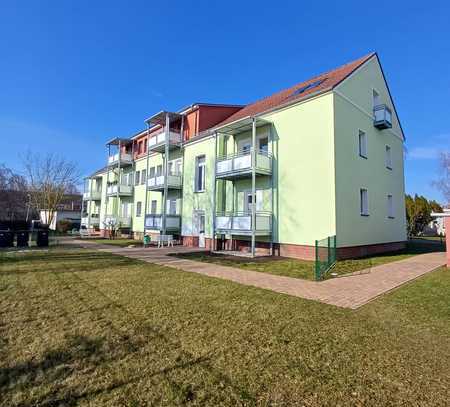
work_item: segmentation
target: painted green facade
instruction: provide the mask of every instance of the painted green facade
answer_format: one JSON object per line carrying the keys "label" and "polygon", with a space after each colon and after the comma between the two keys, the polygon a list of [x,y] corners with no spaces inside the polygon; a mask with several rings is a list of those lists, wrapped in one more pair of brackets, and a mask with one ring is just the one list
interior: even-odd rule
{"label": "painted green facade", "polygon": [[[268,150],[272,157],[272,174],[256,176],[256,211],[272,212],[272,236],[259,236],[256,240],[287,244],[313,246],[316,240],[336,234],[338,247],[367,245],[406,241],[406,229],[404,201],[403,135],[378,59],[373,57],[334,89],[316,96],[258,116],[267,123],[257,127],[256,139],[269,137]],[[170,190],[167,198],[176,199],[176,213],[181,215],[181,236],[194,236],[198,234],[197,215],[202,212],[205,217],[205,237],[213,237],[214,212],[246,211],[246,197],[252,186],[251,177],[227,181],[215,179],[216,157],[236,153],[246,140],[251,140],[251,131],[230,135],[221,134],[220,128],[206,137],[187,142],[181,148],[170,152],[170,159],[182,159],[182,191]],[[162,192],[147,191],[145,182],[134,186],[133,198],[109,198],[106,205],[106,175],[102,175],[102,201],[99,218],[120,209],[122,201],[131,203],[132,232],[145,233],[144,223],[145,213],[151,213],[151,201],[156,201],[156,213],[162,213]],[[378,93],[380,101],[392,110],[392,128],[381,130],[374,127],[373,110],[373,90]],[[145,171],[163,164],[163,154],[153,153],[146,157],[136,160],[133,166],[121,171]],[[195,191],[196,158],[205,156],[206,179],[204,191]],[[359,132],[365,133],[367,144],[367,159],[359,155]],[[366,189],[368,197],[368,217],[361,214],[361,189]],[[390,148],[391,160],[390,170],[386,165],[386,146]],[[137,202],[142,206],[142,215],[136,216]],[[389,210],[388,198],[393,206]]]}

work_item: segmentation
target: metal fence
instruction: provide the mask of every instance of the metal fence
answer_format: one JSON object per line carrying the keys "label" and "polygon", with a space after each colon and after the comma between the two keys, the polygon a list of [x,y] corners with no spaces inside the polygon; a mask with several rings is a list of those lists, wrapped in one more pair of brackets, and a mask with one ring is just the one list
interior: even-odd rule
{"label": "metal fence", "polygon": [[326,275],[336,263],[336,235],[319,240],[315,240],[315,280],[320,281],[324,279]]}

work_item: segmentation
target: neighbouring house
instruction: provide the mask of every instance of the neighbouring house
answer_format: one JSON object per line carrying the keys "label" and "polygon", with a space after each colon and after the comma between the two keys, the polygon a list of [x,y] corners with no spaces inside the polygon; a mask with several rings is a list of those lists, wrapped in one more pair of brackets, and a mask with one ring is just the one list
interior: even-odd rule
{"label": "neighbouring house", "polygon": [[[434,219],[424,228],[423,235],[426,236],[444,236],[446,235],[445,230],[446,232],[445,223],[445,218],[443,217],[438,217]],[[444,210],[443,208],[443,213],[449,213],[450,215],[450,209],[446,208]]]}
{"label": "neighbouring house", "polygon": [[[73,194],[64,196],[62,202],[58,206],[49,225],[49,229],[56,230],[58,222],[62,220],[66,220],[72,222],[72,228],[79,229],[81,221],[82,198],[81,195]],[[39,216],[41,224],[48,224],[50,220],[50,215],[49,211],[45,209],[41,209]]]}
{"label": "neighbouring house", "polygon": [[114,222],[120,233],[140,238],[145,234],[174,234],[186,245],[205,247],[217,250],[237,250],[312,259],[316,241],[336,235],[338,258],[345,258],[400,249],[405,246],[406,232],[404,180],[403,131],[377,54],[373,53],[357,60],[244,106],[195,103],[179,111],[160,111],[146,120],[147,129],[128,138],[114,138],[107,143],[108,153],[107,166],[86,178],[84,198],[86,223],[104,233],[107,224]]}

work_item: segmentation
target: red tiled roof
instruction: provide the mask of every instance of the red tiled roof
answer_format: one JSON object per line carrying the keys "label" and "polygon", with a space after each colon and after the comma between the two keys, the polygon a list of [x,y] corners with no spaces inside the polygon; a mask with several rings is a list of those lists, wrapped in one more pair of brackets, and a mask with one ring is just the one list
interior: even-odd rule
{"label": "red tiled roof", "polygon": [[[330,71],[314,77],[306,81],[297,84],[291,87],[247,105],[240,110],[229,117],[215,127],[219,127],[247,117],[255,115],[281,106],[287,103],[306,98],[311,95],[328,91],[332,89],[346,78],[355,70],[373,56],[377,54],[371,53],[368,55]],[[298,94],[292,94],[297,90],[318,81],[322,81],[319,85],[310,88]]]}

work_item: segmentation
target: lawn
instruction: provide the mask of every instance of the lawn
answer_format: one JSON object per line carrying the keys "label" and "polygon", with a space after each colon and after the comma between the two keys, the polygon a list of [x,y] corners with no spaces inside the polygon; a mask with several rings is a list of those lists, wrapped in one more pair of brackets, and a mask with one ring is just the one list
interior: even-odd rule
{"label": "lawn", "polygon": [[[258,257],[254,259],[223,254],[207,253],[189,253],[177,254],[177,256],[194,260],[217,264],[273,274],[305,279],[314,280],[314,262],[280,257]],[[334,274],[341,275],[357,272],[368,268],[387,263],[404,259],[419,254],[435,251],[441,251],[445,250],[445,246],[432,242],[416,240],[411,240],[408,244],[406,249],[397,252],[378,255],[357,259],[338,261],[332,271]],[[331,278],[331,274],[327,274],[325,278]]]}
{"label": "lawn", "polygon": [[0,406],[32,406],[79,405],[102,406],[182,405],[217,406],[253,405],[358,406],[414,405],[427,406],[447,405],[450,395],[450,273],[443,269],[431,273],[354,311],[163,267],[109,254],[85,250],[55,248],[44,252],[0,254]]}

